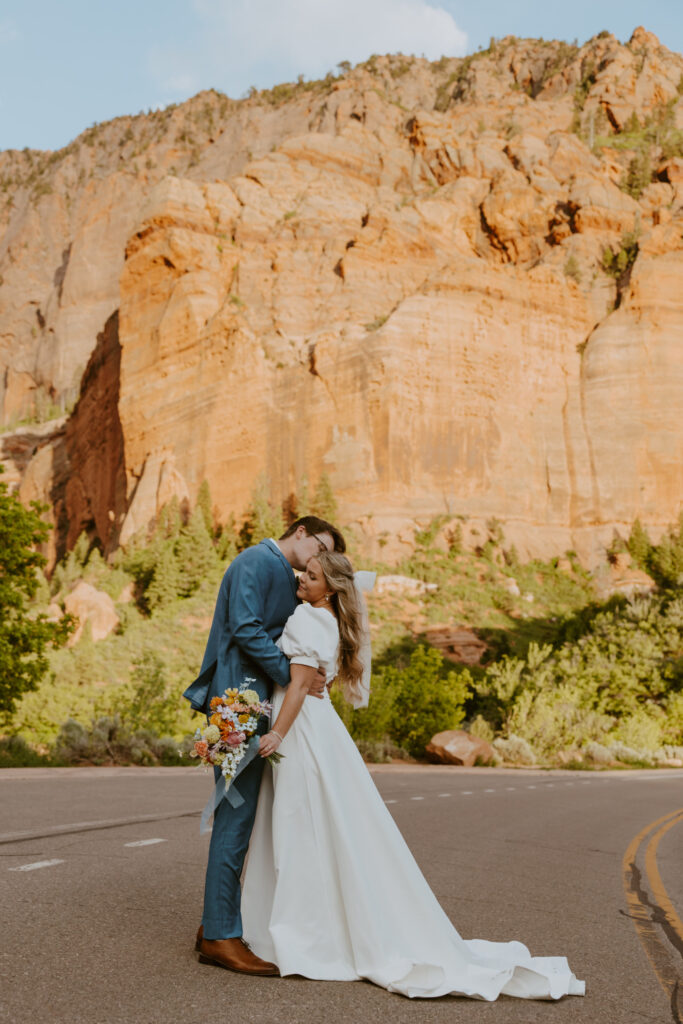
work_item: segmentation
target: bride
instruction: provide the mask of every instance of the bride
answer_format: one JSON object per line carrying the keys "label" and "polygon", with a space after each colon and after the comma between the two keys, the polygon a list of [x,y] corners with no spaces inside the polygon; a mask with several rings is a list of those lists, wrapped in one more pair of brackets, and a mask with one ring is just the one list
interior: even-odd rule
{"label": "bride", "polygon": [[276,768],[264,772],[243,886],[243,934],[258,956],[275,963],[282,975],[295,974],[326,980],[367,980],[408,997],[437,997],[450,993],[493,1001],[501,994],[523,998],[553,999],[584,993],[585,984],[575,978],[564,957],[533,957],[521,942],[501,943],[462,939],[436,900],[378,792],[355,745],[329,699],[307,700],[307,667],[322,665],[329,681],[338,678],[355,707],[367,703],[369,663],[364,602],[356,586],[350,562],[340,553],[322,552],[308,562],[296,595],[304,601],[289,618],[278,644],[291,661],[291,681],[287,689],[275,687],[272,728],[259,742],[262,757],[279,750],[283,758]]}

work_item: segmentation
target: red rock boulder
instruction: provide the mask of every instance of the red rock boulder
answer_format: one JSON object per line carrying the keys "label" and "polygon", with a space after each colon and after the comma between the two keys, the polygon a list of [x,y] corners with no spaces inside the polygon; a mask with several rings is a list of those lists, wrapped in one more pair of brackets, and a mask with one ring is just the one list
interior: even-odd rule
{"label": "red rock boulder", "polygon": [[434,735],[426,748],[427,757],[431,762],[457,765],[471,767],[478,761],[484,763],[496,760],[495,751],[489,743],[462,730],[447,730]]}

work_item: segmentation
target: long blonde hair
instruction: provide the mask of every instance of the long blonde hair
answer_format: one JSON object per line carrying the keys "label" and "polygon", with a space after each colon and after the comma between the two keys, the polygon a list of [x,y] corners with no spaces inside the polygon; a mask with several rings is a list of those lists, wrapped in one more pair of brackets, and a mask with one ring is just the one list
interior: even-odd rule
{"label": "long blonde hair", "polygon": [[358,654],[363,640],[363,611],[360,603],[362,599],[355,586],[353,569],[348,559],[342,553],[325,551],[320,553],[317,557],[327,584],[333,592],[330,601],[338,621],[340,640],[339,666],[337,678],[342,683],[347,700],[360,696],[360,682],[363,672],[363,666]]}

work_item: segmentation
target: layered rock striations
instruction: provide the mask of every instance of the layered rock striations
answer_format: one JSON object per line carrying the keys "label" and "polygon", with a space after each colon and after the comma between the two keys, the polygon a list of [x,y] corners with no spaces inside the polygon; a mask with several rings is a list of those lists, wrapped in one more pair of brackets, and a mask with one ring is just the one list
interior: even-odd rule
{"label": "layered rock striations", "polygon": [[[88,528],[110,549],[146,527],[173,494],[192,502],[205,478],[222,517],[244,510],[256,481],[265,472],[274,501],[328,473],[346,521],[358,521],[368,542],[409,541],[413,524],[439,513],[480,521],[501,518],[508,539],[524,553],[546,554],[573,547],[593,561],[615,527],[623,530],[638,516],[657,531],[677,518],[683,492],[682,390],[683,152],[683,61],[640,28],[626,46],[605,33],[581,47],[507,39],[465,60],[373,59],[336,79],[287,87],[237,103],[207,93],[172,111],[102,125],[41,171],[44,195],[14,189],[14,206],[2,214],[0,309],[5,421],[31,410],[42,392],[58,407],[69,404],[75,380],[90,359],[76,410],[55,441],[60,471],[46,470],[45,491],[66,522],[65,540]],[[18,476],[31,474],[32,459],[17,469],[12,436],[4,439],[3,455]],[[1,154],[0,181],[27,157]],[[33,459],[51,448],[44,438]]]}

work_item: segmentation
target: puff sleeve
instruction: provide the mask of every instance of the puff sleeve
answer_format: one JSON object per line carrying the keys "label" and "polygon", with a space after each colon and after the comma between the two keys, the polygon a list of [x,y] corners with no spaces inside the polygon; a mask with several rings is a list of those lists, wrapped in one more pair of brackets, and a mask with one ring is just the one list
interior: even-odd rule
{"label": "puff sleeve", "polygon": [[338,646],[338,627],[335,617],[325,610],[302,604],[295,611],[286,622],[283,632],[276,644],[292,663],[316,668],[324,667],[328,674],[336,668],[336,658]]}

